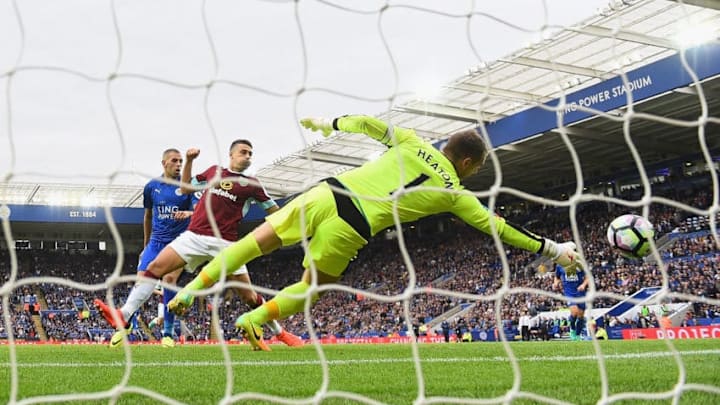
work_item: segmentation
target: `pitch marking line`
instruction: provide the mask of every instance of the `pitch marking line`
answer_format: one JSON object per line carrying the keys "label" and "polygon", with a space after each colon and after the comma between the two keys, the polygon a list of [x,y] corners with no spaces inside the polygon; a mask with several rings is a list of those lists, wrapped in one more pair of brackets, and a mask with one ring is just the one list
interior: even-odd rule
{"label": "pitch marking line", "polygon": [[[66,363],[43,363],[17,364],[17,368],[51,368],[56,367],[91,368],[124,367],[126,362],[117,362],[87,363],[72,362]],[[218,361],[172,361],[170,362],[132,362],[132,367],[214,367],[225,366],[226,362]],[[281,360],[277,361],[269,360],[255,361],[249,360],[247,361],[231,361],[231,366],[292,366],[317,365],[321,364],[319,360]],[[421,363],[475,363],[508,362],[508,357],[497,356],[493,357],[457,358],[430,358],[422,359]],[[584,356],[541,356],[519,357],[518,362],[564,362],[587,361],[597,361],[599,356],[593,355]],[[327,365],[372,364],[403,363],[412,362],[413,358],[386,358],[384,359],[366,359],[332,360],[327,361]],[[671,352],[644,352],[640,353],[608,354],[601,357],[605,360],[645,359],[671,357],[675,354]],[[720,349],[712,350],[678,351],[679,355],[688,356],[720,355]],[[1,367],[9,367],[13,365],[7,362],[0,363]]]}

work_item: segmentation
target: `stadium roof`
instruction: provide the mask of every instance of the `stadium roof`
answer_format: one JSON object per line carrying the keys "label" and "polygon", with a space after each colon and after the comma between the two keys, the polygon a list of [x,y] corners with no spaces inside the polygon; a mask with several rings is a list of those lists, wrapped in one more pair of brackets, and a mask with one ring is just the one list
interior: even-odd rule
{"label": "stadium roof", "polygon": [[[586,186],[619,175],[624,168],[636,167],[622,128],[625,123],[646,168],[700,158],[702,154],[699,134],[703,133],[710,154],[720,151],[720,138],[716,134],[720,128],[720,58],[709,61],[715,73],[700,80],[709,115],[715,122],[697,126],[697,121],[702,112],[698,90],[693,82],[645,97],[633,105],[634,112],[649,113],[627,119],[626,108],[621,106],[569,122],[562,129],[540,128],[538,132],[496,137],[496,133],[504,128],[503,120],[523,114],[531,121],[535,110],[564,96],[569,105],[574,94],[599,96],[602,105],[603,91],[592,93],[592,89],[627,73],[679,54],[688,28],[692,29],[689,38],[694,41],[706,34],[714,47],[720,48],[720,10],[717,2],[700,0],[679,2],[664,0],[613,0],[595,16],[576,25],[554,32],[507,57],[468,69],[466,75],[447,84],[433,98],[404,102],[379,116],[393,124],[416,129],[419,135],[429,140],[440,142],[459,129],[484,126],[489,134],[502,171],[502,186],[540,195],[549,189],[575,188],[576,178],[570,151],[560,133],[566,134],[578,156]],[[273,197],[286,197],[322,179],[359,166],[382,152],[384,147],[363,135],[339,133],[258,170],[257,175]],[[59,197],[81,205],[108,204],[115,207],[142,207],[142,187],[136,186],[21,183],[0,183],[0,202],[15,204],[53,204]],[[495,183],[496,174],[491,163],[466,183],[470,190],[483,190]],[[628,77],[620,85],[625,85],[633,79]],[[527,128],[533,128],[533,122],[525,122]],[[671,122],[667,117],[686,122]]]}

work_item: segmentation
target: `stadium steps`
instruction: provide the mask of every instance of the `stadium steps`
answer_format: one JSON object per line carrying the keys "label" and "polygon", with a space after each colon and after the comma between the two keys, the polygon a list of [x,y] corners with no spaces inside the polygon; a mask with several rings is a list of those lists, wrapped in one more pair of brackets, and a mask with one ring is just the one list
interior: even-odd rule
{"label": "stadium steps", "polygon": [[210,340],[214,341],[218,341],[217,326],[218,325],[215,319],[211,319],[210,332]]}
{"label": "stadium steps", "polygon": [[40,304],[40,309],[43,310],[48,310],[49,308],[46,297],[45,297],[44,293],[40,287],[38,286],[33,286],[33,291],[36,296],[37,300]]}
{"label": "stadium steps", "polygon": [[[661,287],[657,286],[655,287],[646,287],[639,290],[624,300],[615,305],[609,310],[605,314],[615,317],[622,318],[624,314],[630,311],[650,299],[660,291]],[[600,317],[596,318],[596,322],[600,322]]]}
{"label": "stadium steps", "polygon": [[444,274],[437,278],[432,281],[431,280],[430,286],[434,288],[440,288],[449,282],[455,279],[456,275],[456,273],[452,272],[453,273],[448,273]]}
{"label": "stadium steps", "polygon": [[[676,238],[671,237],[672,233],[668,233],[659,238],[656,242],[656,246],[661,255],[664,250],[668,250],[675,242]],[[650,254],[643,260],[649,264],[656,264],[657,262],[654,256]]]}
{"label": "stadium steps", "polygon": [[445,320],[460,316],[465,313],[466,313],[477,305],[474,303],[463,303],[457,305],[449,310],[432,319],[432,320],[427,323],[428,330],[432,330],[439,325]]}
{"label": "stadium steps", "polygon": [[33,322],[37,335],[38,338],[43,342],[47,342],[48,340],[47,334],[45,329],[42,323],[40,315],[32,315],[32,318]]}

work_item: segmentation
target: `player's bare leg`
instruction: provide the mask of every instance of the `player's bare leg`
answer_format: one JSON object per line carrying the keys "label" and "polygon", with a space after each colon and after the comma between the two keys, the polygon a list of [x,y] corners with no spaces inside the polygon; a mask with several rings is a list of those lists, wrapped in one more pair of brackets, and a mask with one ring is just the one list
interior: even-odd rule
{"label": "player's bare leg", "polygon": [[281,241],[270,224],[265,222],[252,232],[226,248],[221,253],[208,263],[190,283],[184,287],[168,305],[168,309],[177,315],[181,315],[193,304],[195,297],[192,292],[208,288],[219,280],[224,271],[231,273],[252,260],[262,255],[270,253],[281,246]]}
{"label": "player's bare leg", "polygon": [[581,336],[580,334],[584,325],[584,310],[576,305],[570,306],[571,314],[571,319],[572,319],[570,327],[570,336],[571,340],[576,341],[582,340]]}

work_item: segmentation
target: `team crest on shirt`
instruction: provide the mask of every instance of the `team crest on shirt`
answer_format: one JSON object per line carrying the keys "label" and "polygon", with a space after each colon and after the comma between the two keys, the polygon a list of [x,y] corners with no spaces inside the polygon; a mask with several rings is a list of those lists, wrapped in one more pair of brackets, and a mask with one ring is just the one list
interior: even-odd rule
{"label": "team crest on shirt", "polygon": [[219,186],[220,186],[220,188],[227,191],[227,190],[231,190],[233,186],[233,182],[231,181],[222,181]]}
{"label": "team crest on shirt", "polygon": [[182,192],[180,188],[176,188],[175,190],[175,194],[178,196],[182,196]]}

